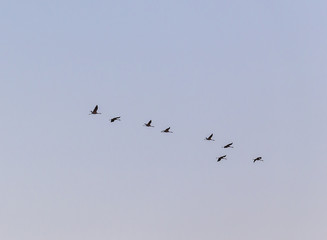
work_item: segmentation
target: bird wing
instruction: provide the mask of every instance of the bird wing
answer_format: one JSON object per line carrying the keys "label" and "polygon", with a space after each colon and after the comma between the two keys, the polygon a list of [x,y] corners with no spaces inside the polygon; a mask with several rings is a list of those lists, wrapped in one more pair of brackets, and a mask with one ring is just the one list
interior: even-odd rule
{"label": "bird wing", "polygon": [[97,112],[98,108],[98,105],[96,105],[93,111],[93,112]]}
{"label": "bird wing", "polygon": [[120,119],[120,115],[119,117],[115,117],[111,119],[111,122],[115,122],[113,121]]}
{"label": "bird wing", "polygon": [[152,121],[151,119],[148,123],[148,125],[151,125]]}
{"label": "bird wing", "polygon": [[213,136],[213,134],[212,134],[207,138],[211,139]]}

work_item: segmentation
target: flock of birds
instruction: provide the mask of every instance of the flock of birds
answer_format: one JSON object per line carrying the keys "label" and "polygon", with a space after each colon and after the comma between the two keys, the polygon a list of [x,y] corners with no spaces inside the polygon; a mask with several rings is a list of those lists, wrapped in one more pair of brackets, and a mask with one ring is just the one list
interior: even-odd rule
{"label": "flock of birds", "polygon": [[[89,115],[102,114],[98,112],[98,105],[96,105],[94,109],[92,111],[91,110]],[[224,159],[225,160],[227,160],[227,155],[224,155],[217,157],[217,162],[219,162]],[[122,117],[118,116],[110,119],[110,122],[120,121],[121,120],[120,118]],[[225,149],[230,148],[233,148],[233,142],[232,142],[228,144],[222,147]],[[150,122],[144,123],[144,126],[149,127],[154,127],[154,126],[150,124],[152,124],[152,120],[148,121]],[[170,131],[170,127],[169,127],[165,129],[160,132],[167,133],[172,133],[174,132]],[[216,140],[212,139],[213,135],[212,133],[211,135],[205,138],[205,140],[210,141],[214,141]],[[253,159],[253,163],[255,163],[257,161],[263,161],[262,157],[255,157],[257,158]]]}

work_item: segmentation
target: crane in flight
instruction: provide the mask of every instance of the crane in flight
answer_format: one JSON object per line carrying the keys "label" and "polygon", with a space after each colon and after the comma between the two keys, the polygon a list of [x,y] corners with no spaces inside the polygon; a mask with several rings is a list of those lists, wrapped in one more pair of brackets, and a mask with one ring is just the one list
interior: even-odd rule
{"label": "crane in flight", "polygon": [[213,135],[212,133],[210,136],[205,138],[205,140],[211,141],[215,141],[216,140],[212,139]]}
{"label": "crane in flight", "polygon": [[232,144],[234,143],[230,143],[222,147],[225,148],[233,148]]}
{"label": "crane in flight", "polygon": [[98,105],[96,105],[94,109],[92,109],[94,110],[89,112],[92,112],[88,115],[97,114],[102,114],[97,112],[98,110]]}
{"label": "crane in flight", "polygon": [[255,163],[257,161],[263,161],[262,158],[263,157],[258,157],[254,159],[253,158],[253,163]]}
{"label": "crane in flight", "polygon": [[226,155],[222,155],[224,156],[217,157],[217,162],[218,162],[224,159],[225,161],[226,159]]}
{"label": "crane in flight", "polygon": [[151,125],[152,121],[151,119],[148,123],[144,123],[144,126],[149,127],[155,127]]}
{"label": "crane in flight", "polygon": [[174,133],[170,131],[170,127],[166,128],[166,129],[161,131],[161,132],[166,133]]}
{"label": "crane in flight", "polygon": [[111,121],[109,122],[113,122],[117,120],[120,121],[121,120],[120,117],[119,115],[119,117],[115,117],[109,120]]}

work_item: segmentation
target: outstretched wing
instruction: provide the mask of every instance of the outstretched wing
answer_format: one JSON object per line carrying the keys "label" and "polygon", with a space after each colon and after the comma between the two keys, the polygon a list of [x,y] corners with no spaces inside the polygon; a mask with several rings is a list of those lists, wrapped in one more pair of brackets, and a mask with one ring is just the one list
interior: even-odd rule
{"label": "outstretched wing", "polygon": [[120,115],[119,117],[115,117],[110,120],[112,122],[113,122],[120,119]]}
{"label": "outstretched wing", "polygon": [[97,112],[98,108],[98,105],[96,105],[93,111],[93,112]]}
{"label": "outstretched wing", "polygon": [[226,157],[226,155],[222,155],[224,156],[221,156],[217,158],[218,160],[216,161],[220,161]]}
{"label": "outstretched wing", "polygon": [[147,125],[149,125],[150,126],[152,122],[152,120],[150,120]]}

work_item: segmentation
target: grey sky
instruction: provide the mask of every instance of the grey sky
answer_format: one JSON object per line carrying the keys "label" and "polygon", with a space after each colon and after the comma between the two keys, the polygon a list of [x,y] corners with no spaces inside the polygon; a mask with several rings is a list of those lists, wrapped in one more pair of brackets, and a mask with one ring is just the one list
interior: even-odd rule
{"label": "grey sky", "polygon": [[[0,3],[0,80],[0,103],[2,107],[0,147],[1,160],[0,173],[0,238],[8,240],[125,239],[218,240],[323,239],[327,232],[325,225],[327,219],[326,160],[327,126],[326,94],[327,86],[327,30],[326,1],[176,1],[8,1]],[[97,103],[103,115],[91,116],[87,115]],[[220,147],[233,141],[236,148],[224,150]],[[207,142],[202,139],[214,132],[215,142]],[[122,121],[111,124],[108,119],[117,116],[122,116]],[[170,125],[174,134],[164,134],[159,132]],[[141,125],[151,119],[155,128],[146,128]],[[227,153],[227,159],[217,163],[215,157]],[[265,161],[252,164],[252,158],[262,156]]]}

